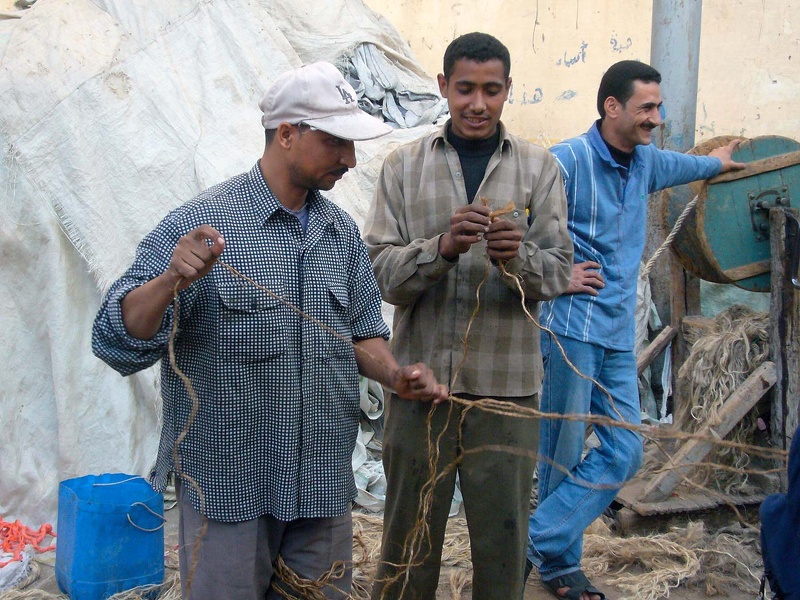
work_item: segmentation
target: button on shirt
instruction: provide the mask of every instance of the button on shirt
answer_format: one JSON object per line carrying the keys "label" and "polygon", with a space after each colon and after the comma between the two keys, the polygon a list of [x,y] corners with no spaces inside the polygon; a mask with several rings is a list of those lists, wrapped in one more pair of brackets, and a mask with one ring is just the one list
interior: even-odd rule
{"label": "button on shirt", "polygon": [[541,323],[557,334],[615,350],[629,351],[634,349],[636,292],[640,263],[645,243],[648,194],[670,187],[714,176],[721,171],[721,161],[715,157],[697,156],[658,149],[654,144],[636,146],[629,169],[617,164],[599,133],[598,122],[586,133],[551,147],[559,163],[567,192],[569,227],[575,250],[574,262],[596,261],[606,284],[597,297],[586,293],[564,295],[541,305]]}
{"label": "button on shirt", "polygon": [[[488,263],[485,241],[478,243],[452,263],[438,255],[439,238],[450,229],[450,218],[459,207],[469,204],[458,154],[445,137],[447,123],[439,131],[397,149],[386,158],[376,186],[375,200],[367,217],[364,236],[384,300],[395,305],[393,349],[399,362],[414,357],[430,366],[439,382],[449,381],[452,392],[499,397],[529,396],[539,391],[542,372],[538,330],[525,314],[515,282]],[[508,134],[501,123],[500,144],[490,159],[474,201],[481,202],[483,197],[496,210],[513,201],[515,209],[502,217],[512,220],[524,234],[518,256],[506,263],[506,270],[521,277],[529,313],[536,316],[540,299],[551,298],[566,289],[571,269],[572,247],[566,227],[566,205],[563,186],[557,165],[548,151]],[[466,350],[464,340],[471,322]],[[480,306],[475,296],[480,286]]]}
{"label": "button on shirt", "polygon": [[[94,353],[125,376],[162,360],[163,427],[153,481],[156,490],[163,490],[173,465],[173,446],[189,420],[192,401],[166,357],[174,315],[172,306],[167,310],[159,331],[151,340],[137,340],[126,333],[119,304],[127,292],[166,271],[178,239],[203,223],[215,227],[227,241],[221,259],[279,297],[272,296],[217,264],[210,273],[180,293],[178,331],[174,347],[180,369],[190,378],[199,399],[199,412],[178,450],[181,470],[196,480],[203,491],[205,515],[221,521],[240,521],[268,514],[286,522],[298,518],[340,516],[357,494],[350,461],[358,429],[359,407],[358,372],[351,340],[389,336],[382,318],[380,296],[360,233],[350,216],[314,191],[308,195],[308,226],[305,234],[297,217],[285,210],[269,190],[256,163],[252,170],[215,186],[168,215],[140,244],[134,264],[110,289],[97,316],[93,332]],[[289,303],[333,330],[337,336],[295,311]],[[201,508],[197,490],[187,485],[194,507]]]}

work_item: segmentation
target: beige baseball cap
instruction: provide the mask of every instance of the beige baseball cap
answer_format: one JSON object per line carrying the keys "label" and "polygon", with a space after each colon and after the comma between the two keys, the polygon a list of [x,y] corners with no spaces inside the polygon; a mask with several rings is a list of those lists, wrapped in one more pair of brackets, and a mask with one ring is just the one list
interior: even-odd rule
{"label": "beige baseball cap", "polygon": [[263,113],[262,124],[265,129],[276,129],[280,123],[287,122],[291,124],[305,123],[317,129],[346,140],[366,140],[379,137],[392,131],[392,127],[358,108],[357,94],[334,65],[321,61],[281,74],[273,83],[258,106]]}

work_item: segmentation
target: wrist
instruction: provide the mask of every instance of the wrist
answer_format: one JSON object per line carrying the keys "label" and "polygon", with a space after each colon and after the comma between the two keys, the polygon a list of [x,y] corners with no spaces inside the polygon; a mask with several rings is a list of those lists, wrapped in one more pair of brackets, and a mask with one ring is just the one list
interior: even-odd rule
{"label": "wrist", "polygon": [[459,254],[455,249],[452,241],[452,237],[448,232],[440,236],[438,244],[438,252],[441,257],[450,262],[454,262],[459,258]]}

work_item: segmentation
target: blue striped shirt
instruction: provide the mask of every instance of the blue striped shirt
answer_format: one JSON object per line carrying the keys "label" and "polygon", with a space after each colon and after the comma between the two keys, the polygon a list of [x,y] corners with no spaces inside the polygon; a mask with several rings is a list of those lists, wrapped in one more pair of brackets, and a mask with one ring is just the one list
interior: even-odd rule
{"label": "blue striped shirt", "polygon": [[666,188],[714,176],[721,171],[721,161],[715,157],[697,156],[658,149],[654,144],[636,146],[630,168],[626,169],[614,161],[600,134],[598,121],[584,134],[555,145],[551,149],[561,169],[565,185],[568,205],[568,226],[574,245],[574,264],[592,260],[600,264],[605,284],[596,297],[586,293],[563,295],[541,305],[540,322],[557,334],[615,350],[633,350],[635,334],[634,314],[639,267],[645,243],[647,200],[649,194]]}

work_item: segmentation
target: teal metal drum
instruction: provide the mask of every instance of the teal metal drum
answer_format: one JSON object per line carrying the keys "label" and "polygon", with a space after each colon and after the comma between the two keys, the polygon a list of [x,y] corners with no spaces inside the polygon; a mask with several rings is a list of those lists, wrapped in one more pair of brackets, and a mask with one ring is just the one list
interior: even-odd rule
{"label": "teal metal drum", "polygon": [[[763,136],[744,141],[734,153],[733,159],[748,164],[746,169],[721,175],[704,182],[696,182],[690,186],[691,194],[672,191],[663,205],[665,225],[671,230],[690,198],[696,194],[698,200],[695,210],[688,215],[672,246],[683,267],[692,274],[707,281],[732,284],[749,291],[766,292],[770,290],[770,269],[769,212],[770,208],[800,207],[800,144],[792,139],[778,136]],[[727,137],[710,140],[692,150],[693,154],[707,154],[715,148],[726,144],[733,138]]]}

